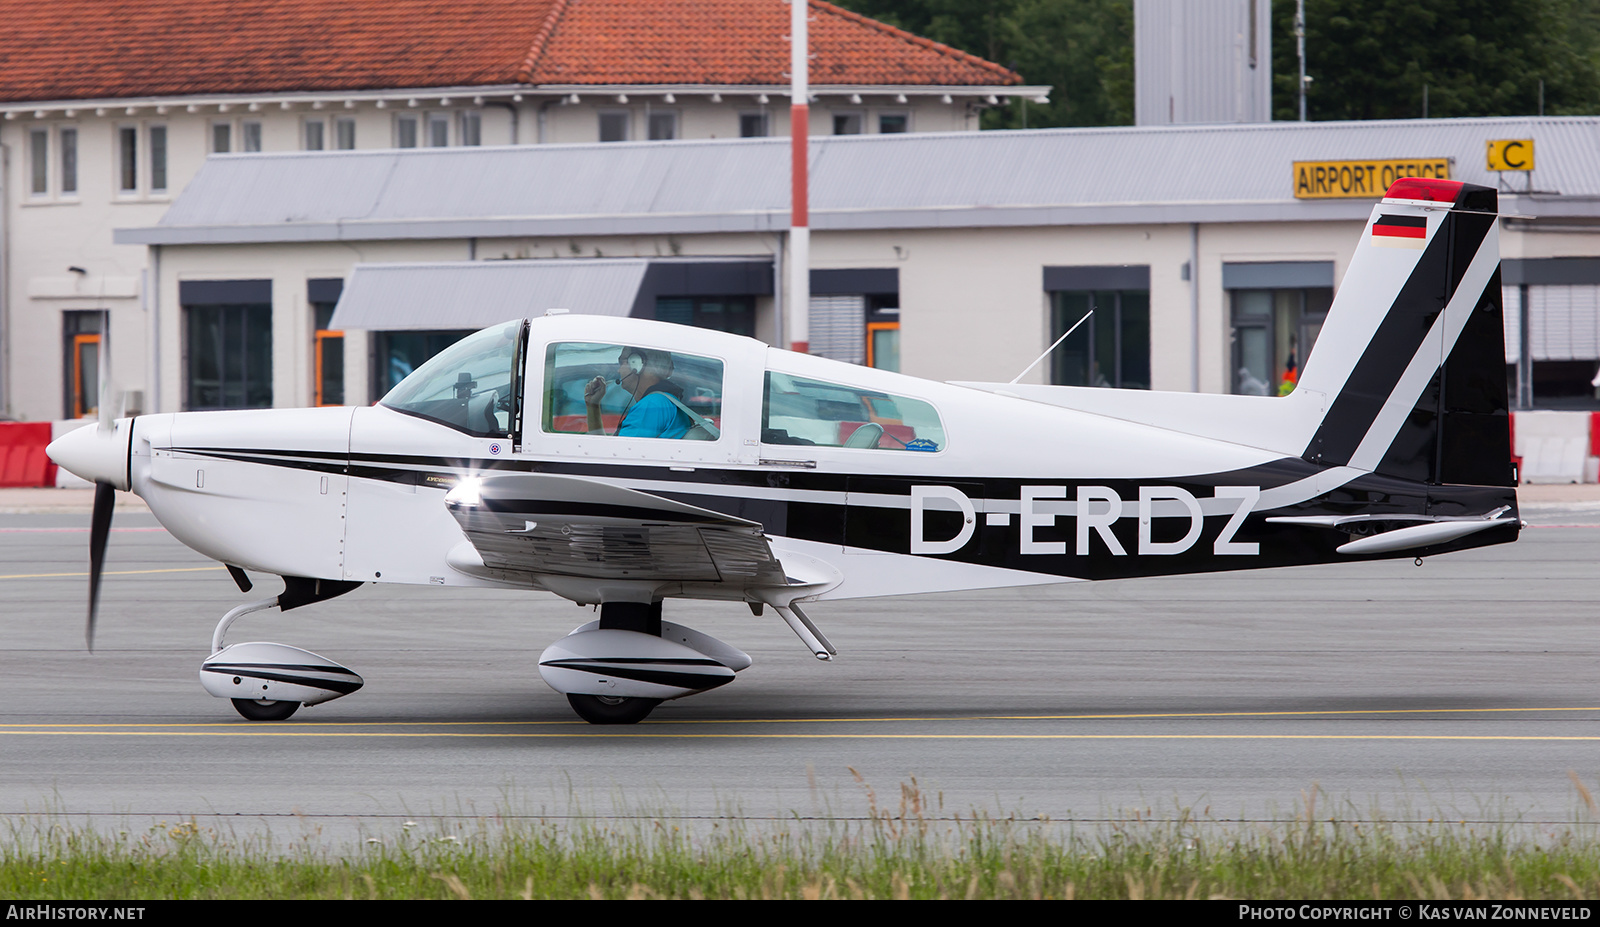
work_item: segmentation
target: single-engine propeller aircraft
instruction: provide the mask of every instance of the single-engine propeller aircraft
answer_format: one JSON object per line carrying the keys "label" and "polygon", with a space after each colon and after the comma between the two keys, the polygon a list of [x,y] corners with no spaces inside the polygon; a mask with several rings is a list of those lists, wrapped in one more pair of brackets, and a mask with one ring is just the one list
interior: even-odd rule
{"label": "single-engine propeller aircraft", "polygon": [[359,689],[362,678],[334,661],[281,643],[224,643],[230,623],[254,610],[296,608],[345,594],[368,582],[537,589],[598,609],[598,616],[544,650],[538,671],[588,722],[636,723],[662,702],[723,686],[752,661],[734,646],[663,618],[663,600],[733,600],[776,613],[820,661],[836,651],[801,606],[830,599],[1428,555],[1515,540],[1520,527],[1509,443],[1495,190],[1456,181],[1401,179],[1374,209],[1297,387],[1285,397],[1189,394],[1012,384],[941,383],[780,350],[749,338],[651,321],[557,313],[489,328],[456,343],[416,370],[373,407],[166,413],[118,419],[61,436],[48,451],[61,466],[97,484],[91,530],[90,647],[115,490],[136,492],[176,539],[225,565],[246,593],[249,571],[282,576],[284,593],[237,606],[220,620],[200,675],[206,689],[252,720],[274,720]]}

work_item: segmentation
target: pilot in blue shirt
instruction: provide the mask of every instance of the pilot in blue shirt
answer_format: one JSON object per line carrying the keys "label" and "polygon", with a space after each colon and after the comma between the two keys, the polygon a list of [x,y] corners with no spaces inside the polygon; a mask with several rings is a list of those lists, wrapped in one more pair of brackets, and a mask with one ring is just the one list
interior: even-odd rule
{"label": "pilot in blue shirt", "polygon": [[[623,349],[619,355],[616,381],[633,396],[616,432],[618,436],[639,437],[683,438],[692,424],[688,417],[668,396],[681,395],[681,389],[669,379],[673,370],[671,353],[629,347]],[[584,393],[589,434],[603,434],[600,405],[606,391],[605,379],[597,376],[586,385]]]}

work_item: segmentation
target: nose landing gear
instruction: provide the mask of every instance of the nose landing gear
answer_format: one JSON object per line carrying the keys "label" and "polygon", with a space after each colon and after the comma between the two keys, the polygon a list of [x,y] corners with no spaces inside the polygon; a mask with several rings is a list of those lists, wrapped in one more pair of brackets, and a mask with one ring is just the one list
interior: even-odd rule
{"label": "nose landing gear", "polygon": [[364,680],[349,668],[312,652],[284,644],[258,641],[223,646],[224,637],[231,624],[244,615],[274,607],[285,610],[340,595],[361,584],[285,577],[286,589],[282,595],[243,604],[227,612],[214,630],[211,656],[204,661],[199,674],[202,686],[214,697],[229,699],[242,718],[253,721],[285,721],[301,707],[318,704],[355,692],[364,685]]}

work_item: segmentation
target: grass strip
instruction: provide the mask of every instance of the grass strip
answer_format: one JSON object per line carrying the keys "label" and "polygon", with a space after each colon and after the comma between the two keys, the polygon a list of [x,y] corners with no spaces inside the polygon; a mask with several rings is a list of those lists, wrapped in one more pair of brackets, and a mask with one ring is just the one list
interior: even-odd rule
{"label": "grass strip", "polygon": [[14,817],[0,851],[0,896],[44,900],[282,899],[939,899],[1505,899],[1579,899],[1600,897],[1600,837],[1591,815],[1529,835],[1526,826],[1343,822],[1314,815],[1314,795],[1296,821],[1267,825],[1236,824],[1189,817],[1156,821],[1139,816],[1092,826],[984,815],[945,817],[931,812],[914,782],[902,786],[898,806],[881,807],[869,790],[870,814],[860,818],[751,823],[738,818],[681,827],[668,817],[617,823],[597,816],[570,823],[480,818],[472,827],[407,825],[337,853],[306,843],[277,847],[266,837],[237,838],[188,821],[112,833],[65,824],[59,816]]}

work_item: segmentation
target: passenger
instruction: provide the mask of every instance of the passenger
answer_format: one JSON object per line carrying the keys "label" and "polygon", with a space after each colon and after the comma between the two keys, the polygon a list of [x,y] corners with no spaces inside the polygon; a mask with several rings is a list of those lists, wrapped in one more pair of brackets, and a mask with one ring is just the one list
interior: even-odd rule
{"label": "passenger", "polygon": [[[639,437],[684,438],[693,423],[680,407],[683,395],[681,387],[670,381],[674,363],[670,352],[627,347],[619,355],[616,382],[632,395],[615,434],[620,436]],[[598,375],[585,385],[584,396],[587,409],[587,425],[590,434],[605,434],[602,424],[600,404],[606,392],[606,380]]]}

